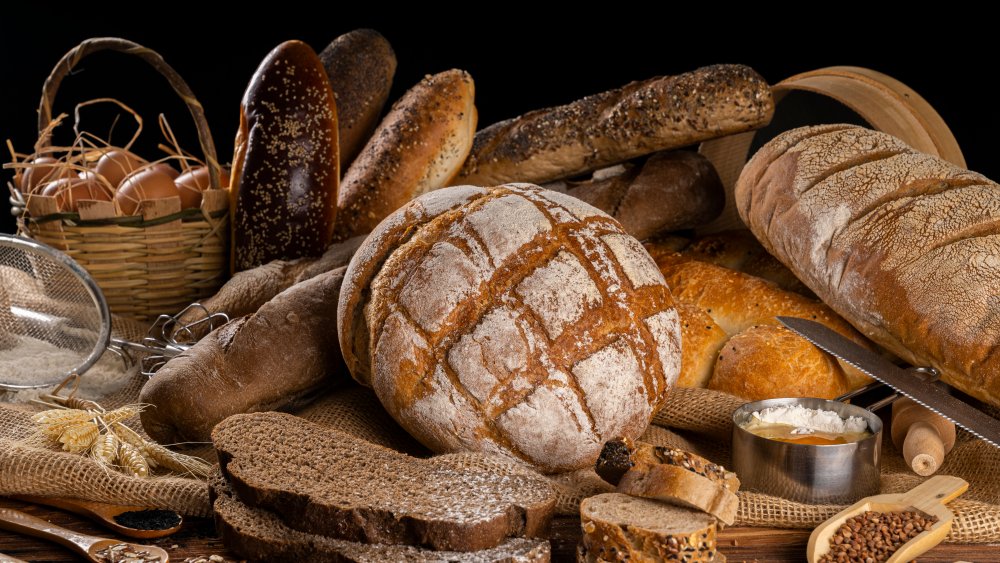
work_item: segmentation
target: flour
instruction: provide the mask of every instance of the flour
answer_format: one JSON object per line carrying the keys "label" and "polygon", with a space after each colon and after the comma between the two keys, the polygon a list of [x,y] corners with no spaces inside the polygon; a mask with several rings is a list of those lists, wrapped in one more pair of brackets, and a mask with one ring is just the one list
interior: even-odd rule
{"label": "flour", "polygon": [[[60,378],[63,373],[80,364],[87,354],[56,346],[48,342],[23,335],[9,335],[4,336],[4,345],[0,347],[0,381],[11,384],[29,384],[40,381],[49,381]],[[88,370],[81,378],[78,396],[85,398],[96,398],[116,390],[131,378],[126,376],[135,373],[136,368],[126,370],[121,359],[114,353],[106,352],[97,363]],[[27,402],[52,391],[53,387],[6,392],[0,391],[0,400],[10,402]]]}
{"label": "flour", "polygon": [[752,418],[746,429],[750,430],[753,427],[768,424],[781,424],[795,427],[791,434],[810,434],[818,432],[833,434],[863,433],[868,430],[867,423],[860,417],[852,416],[845,419],[833,411],[828,411],[806,408],[800,405],[767,408],[753,413]]}

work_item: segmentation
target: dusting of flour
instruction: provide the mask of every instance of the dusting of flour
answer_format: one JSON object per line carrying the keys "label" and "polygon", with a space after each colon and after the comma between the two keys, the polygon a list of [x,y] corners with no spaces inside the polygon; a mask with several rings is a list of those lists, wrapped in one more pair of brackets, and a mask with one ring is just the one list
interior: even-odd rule
{"label": "dusting of flour", "polygon": [[753,412],[750,424],[746,427],[749,431],[752,427],[767,424],[782,424],[796,427],[792,434],[810,434],[818,432],[833,434],[862,433],[868,430],[867,423],[860,417],[852,416],[845,419],[835,412],[808,408],[798,405],[773,407]]}
{"label": "dusting of flour", "polygon": [[[0,381],[12,384],[28,384],[39,381],[49,381],[59,377],[62,373],[81,363],[84,355],[79,352],[58,347],[48,342],[23,335],[9,335],[0,349]],[[106,351],[99,361],[82,375],[77,397],[94,399],[115,391],[131,378],[137,368],[127,370],[118,355]],[[0,401],[11,402],[27,402],[53,390],[53,387],[15,391],[0,391]]]}

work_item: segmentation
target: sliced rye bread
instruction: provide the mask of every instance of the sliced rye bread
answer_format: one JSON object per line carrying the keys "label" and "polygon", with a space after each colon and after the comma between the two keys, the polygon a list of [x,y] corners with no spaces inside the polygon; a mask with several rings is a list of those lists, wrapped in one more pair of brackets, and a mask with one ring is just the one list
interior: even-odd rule
{"label": "sliced rye bread", "polygon": [[617,492],[645,498],[654,499],[704,511],[714,516],[727,525],[731,525],[735,522],[739,501],[735,493],[739,488],[740,482],[734,473],[697,455],[682,450],[620,439],[607,442],[595,466],[597,473],[608,482],[616,485]]}
{"label": "sliced rye bread", "polygon": [[287,414],[273,412],[233,415],[216,426],[212,435],[222,471],[241,502],[274,512],[291,527],[305,532],[365,543],[413,545],[448,551],[477,551],[497,546],[507,537],[547,538],[555,503],[554,491],[542,476],[526,472],[513,474],[483,469],[460,468],[440,458],[417,459]]}
{"label": "sliced rye bread", "polygon": [[345,562],[378,563],[390,561],[406,563],[549,563],[551,551],[549,541],[523,538],[508,538],[497,547],[473,552],[435,551],[409,546],[357,543],[303,532],[290,528],[276,515],[263,509],[250,507],[239,500],[218,469],[208,478],[217,531],[226,546],[235,553],[251,561],[339,563]]}
{"label": "sliced rye bread", "polygon": [[716,550],[716,520],[711,516],[700,512],[619,493],[607,493],[583,499],[580,510],[583,534],[578,551],[578,561],[585,562],[619,561],[642,562],[675,561],[696,562],[716,562],[725,560]]}

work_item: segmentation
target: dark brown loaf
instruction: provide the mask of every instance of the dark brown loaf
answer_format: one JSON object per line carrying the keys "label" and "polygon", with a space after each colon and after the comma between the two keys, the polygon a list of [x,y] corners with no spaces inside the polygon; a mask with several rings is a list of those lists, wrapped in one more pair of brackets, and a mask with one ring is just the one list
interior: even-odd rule
{"label": "dark brown loaf", "polygon": [[492,125],[476,134],[472,152],[454,183],[490,186],[507,182],[543,183],[580,174],[655,152],[692,145],[704,140],[758,128],[768,123],[773,113],[773,100],[767,83],[749,67],[738,65],[715,65],[678,75],[630,83],[622,88],[590,96],[563,106],[538,110]]}
{"label": "dark brown loaf", "polygon": [[495,548],[471,552],[435,551],[411,546],[358,543],[302,532],[289,527],[272,512],[246,505],[235,495],[218,468],[209,480],[210,494],[217,530],[226,546],[238,555],[254,561],[283,562],[377,563],[388,562],[411,563],[548,563],[551,549],[548,541],[524,538],[509,538]]}
{"label": "dark brown loaf", "polygon": [[713,219],[721,213],[725,200],[724,188],[711,163],[698,153],[685,151],[656,153],[640,164],[619,165],[613,168],[600,170],[588,181],[565,183],[565,192],[595,206],[618,220],[626,232],[640,240],[672,231],[697,227]]}
{"label": "dark brown loaf", "polygon": [[337,210],[337,195],[339,180],[337,113],[334,97],[321,62],[309,46],[299,41],[286,41],[270,52],[255,72],[241,102],[240,127],[236,137],[231,186],[232,212],[232,269],[234,273],[275,260],[320,255],[330,243]]}
{"label": "dark brown loaf", "polygon": [[451,187],[419,197],[386,219],[367,239],[348,266],[337,319],[343,353],[356,380],[372,387],[395,420],[436,453],[471,450],[501,452],[550,473],[592,466],[604,441],[620,436],[638,438],[675,379],[680,361],[678,317],[663,277],[638,241],[624,233],[613,218],[570,196],[523,183],[489,188]]}
{"label": "dark brown loaf", "polygon": [[223,473],[243,503],[275,512],[289,526],[305,532],[362,542],[427,546],[439,550],[472,551],[495,547],[508,537],[546,537],[555,505],[554,493],[545,478],[526,471],[504,474],[485,469],[458,469],[446,459],[416,459],[290,415],[278,413],[257,413],[230,417],[215,427],[212,436]]}
{"label": "dark brown loaf", "polygon": [[140,393],[140,402],[149,405],[141,414],[142,425],[150,436],[162,443],[173,443],[208,440],[214,425],[231,414],[280,409],[336,381],[337,376],[346,376],[335,332],[330,328],[336,325],[335,315],[344,269],[340,268],[293,286],[265,304],[253,315],[236,319],[214,331],[191,348],[168,362],[144,386]]}
{"label": "dark brown loaf", "polygon": [[374,131],[383,108],[388,98],[397,64],[395,53],[387,40],[374,29],[358,29],[338,37],[318,54],[325,69],[335,96],[338,115],[339,139],[339,161],[341,170],[346,170]]}
{"label": "dark brown loaf", "polygon": [[996,282],[1000,277],[996,256],[1000,255],[1000,186],[981,175],[918,152],[890,135],[850,125],[831,125],[790,130],[767,143],[750,161],[737,182],[736,197],[739,214],[765,246],[818,295],[866,335],[910,363],[937,367],[945,382],[994,405],[1000,404],[1000,318],[997,314]]}
{"label": "dark brown loaf", "polygon": [[460,70],[450,70],[425,78],[397,101],[362,151],[345,174],[338,202],[339,212],[335,238],[339,240],[370,232],[388,215],[415,197],[447,185],[462,165],[471,147],[478,117],[474,104],[474,84],[470,74]]}

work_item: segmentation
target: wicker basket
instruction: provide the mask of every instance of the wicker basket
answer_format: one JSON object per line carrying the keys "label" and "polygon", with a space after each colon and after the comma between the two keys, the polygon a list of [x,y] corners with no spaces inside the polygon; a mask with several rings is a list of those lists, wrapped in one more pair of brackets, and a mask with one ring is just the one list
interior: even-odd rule
{"label": "wicker basket", "polygon": [[105,50],[115,50],[140,57],[164,75],[189,108],[197,127],[199,140],[209,171],[211,189],[204,190],[201,208],[181,210],[178,198],[141,202],[139,216],[117,217],[112,202],[82,201],[78,213],[59,213],[53,197],[27,196],[11,186],[13,212],[18,216],[18,233],[62,250],[82,265],[94,278],[104,293],[112,313],[142,321],[149,321],[162,314],[174,314],[188,304],[213,294],[224,281],[227,271],[229,222],[228,190],[220,189],[220,172],[213,142],[201,107],[187,85],[157,53],[127,40],[116,38],[95,38],[83,42],[63,57],[45,82],[38,120],[40,136],[45,136],[52,118],[51,106],[62,79],[88,54]]}

